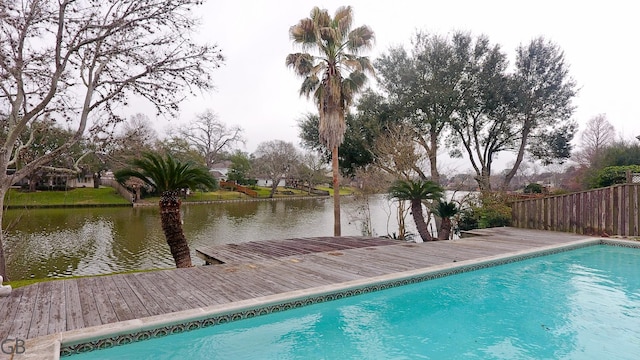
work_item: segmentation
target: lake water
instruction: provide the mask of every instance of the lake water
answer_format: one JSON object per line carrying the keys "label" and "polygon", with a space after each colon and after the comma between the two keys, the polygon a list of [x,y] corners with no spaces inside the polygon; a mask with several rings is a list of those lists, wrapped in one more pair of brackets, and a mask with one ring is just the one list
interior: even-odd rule
{"label": "lake water", "polygon": [[[5,212],[4,225],[7,230],[4,239],[8,263],[8,275],[13,280],[36,278],[103,274],[141,269],[170,268],[175,266],[160,226],[159,208],[155,207],[119,207],[115,208],[73,208],[10,210]],[[329,197],[315,199],[241,202],[183,205],[184,230],[192,252],[192,259],[195,264],[204,264],[195,254],[195,248],[210,245],[251,241],[300,237],[333,236],[333,202]],[[395,202],[388,201],[384,195],[377,195],[370,198],[369,207],[371,214],[373,233],[379,236],[390,234],[398,231]],[[362,235],[362,201],[346,196],[342,201],[342,236]],[[416,234],[415,226],[410,215],[406,217],[407,230]]]}

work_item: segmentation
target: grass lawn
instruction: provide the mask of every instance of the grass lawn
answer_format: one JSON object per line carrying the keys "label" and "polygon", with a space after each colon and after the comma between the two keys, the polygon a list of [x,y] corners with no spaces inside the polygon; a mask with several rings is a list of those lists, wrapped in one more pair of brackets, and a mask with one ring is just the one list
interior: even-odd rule
{"label": "grass lawn", "polygon": [[[301,196],[305,196],[308,195],[307,192],[295,189],[291,189],[283,187],[278,187],[274,196],[275,197]],[[268,198],[271,192],[271,187],[266,187],[256,186],[251,188],[258,193],[258,198]]]}
{"label": "grass lawn", "polygon": [[[200,202],[209,201],[243,199],[249,199],[250,197],[244,194],[237,192],[225,190],[216,190],[218,191],[208,192],[196,191],[191,193],[184,202]],[[160,199],[159,195],[152,197],[146,197],[140,201],[142,202],[149,203],[158,203]]]}
{"label": "grass lawn", "polygon": [[[252,199],[248,196],[238,192],[226,190],[219,190],[212,192],[203,192],[197,191],[190,194],[184,202],[197,202],[223,200],[246,199]],[[276,198],[284,198],[292,196],[308,196],[307,192],[299,190],[279,187],[276,194],[273,196]],[[250,188],[258,193],[258,198],[268,198],[271,190],[269,187],[263,187],[257,186]],[[148,197],[141,200],[142,202],[149,203],[156,203],[159,201],[159,197]]]}
{"label": "grass lawn", "polygon": [[65,191],[48,191],[22,192],[11,188],[5,197],[5,206],[45,206],[68,205],[120,205],[129,204],[129,202],[121,196],[111,187],[98,188],[100,189],[88,188],[78,188]]}
{"label": "grass lawn", "polygon": [[[98,189],[90,188],[78,188],[65,191],[48,191],[24,192],[14,189],[10,189],[5,198],[5,205],[14,207],[27,206],[53,206],[76,205],[80,206],[119,205],[125,205],[130,203],[122,197],[111,187],[102,187]],[[192,193],[184,202],[197,202],[242,199],[251,199],[247,195],[237,192],[225,190],[220,190],[212,192],[203,192],[197,191]],[[293,196],[308,196],[307,192],[301,190],[279,187],[274,197],[281,198],[285,198]],[[268,198],[270,193],[270,188],[257,186],[253,188],[258,194],[258,198]],[[159,197],[149,197],[141,200],[141,202],[158,204]],[[348,195],[353,194],[353,189],[349,188],[341,188],[340,195]],[[332,194],[332,189],[328,187],[318,187],[319,189],[328,191]]]}

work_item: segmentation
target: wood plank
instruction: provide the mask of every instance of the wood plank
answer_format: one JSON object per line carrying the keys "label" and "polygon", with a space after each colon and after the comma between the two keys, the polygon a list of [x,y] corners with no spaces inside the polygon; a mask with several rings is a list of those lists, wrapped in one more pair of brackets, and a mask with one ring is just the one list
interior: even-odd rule
{"label": "wood plank", "polygon": [[31,323],[29,329],[28,337],[31,338],[46,335],[48,330],[49,316],[51,301],[52,281],[47,281],[45,282],[41,282],[35,285],[39,288],[38,289],[35,306],[33,311]]}
{"label": "wood plank", "polygon": [[131,288],[129,283],[125,279],[125,275],[116,275],[108,277],[113,281],[114,286],[117,288],[126,304],[126,305],[133,317],[131,318],[140,318],[152,315],[147,311],[145,306],[137,295]]}
{"label": "wood plank", "polygon": [[183,305],[176,303],[179,301],[173,292],[162,285],[166,282],[166,277],[161,274],[164,271],[153,271],[155,272],[139,273],[135,274],[139,283],[145,291],[155,297],[156,302],[162,311],[162,313],[168,313],[183,310]]}
{"label": "wood plank", "polygon": [[198,273],[204,280],[207,285],[205,292],[217,298],[223,303],[237,301],[238,297],[234,295],[236,286],[224,280],[225,279],[224,275],[220,276],[218,273],[226,270],[228,268],[215,266],[211,269],[207,267],[195,267],[194,272]]}
{"label": "wood plank", "polygon": [[[211,279],[207,277],[201,272],[196,270],[197,269],[205,268],[209,269],[211,267],[196,267],[189,270],[191,271],[180,271],[176,269],[176,273],[180,276],[187,282],[197,287],[200,294],[202,294],[202,300],[210,305],[217,304],[221,304],[229,302],[230,300],[220,294],[215,284],[211,284]],[[206,283],[206,287],[202,285]]]}
{"label": "wood plank", "polygon": [[190,306],[194,307],[202,307],[216,304],[210,297],[201,291],[202,283],[192,282],[190,277],[191,269],[177,269],[174,271],[167,271],[166,273],[172,280],[177,289],[178,295],[183,298],[188,297]]}
{"label": "wood plank", "polygon": [[146,310],[150,315],[157,315],[165,313],[165,312],[157,302],[158,297],[156,293],[156,295],[149,294],[145,288],[139,280],[134,273],[129,276],[122,276],[123,280],[129,285],[131,290],[139,300],[143,303]]}
{"label": "wood plank", "polygon": [[5,339],[9,337],[12,324],[13,324],[17,314],[18,314],[18,308],[22,298],[22,294],[25,288],[13,289],[10,295],[6,297],[0,298],[0,301],[2,305],[0,308],[0,319],[3,321],[0,321],[0,339]]}
{"label": "wood plank", "polygon": [[101,324],[113,323],[118,321],[117,315],[110,300],[110,295],[105,289],[102,284],[99,277],[90,278],[88,284],[89,285],[94,297],[96,307]]}
{"label": "wood plank", "polygon": [[136,318],[135,314],[130,310],[118,287],[115,283],[112,276],[103,276],[96,278],[97,282],[104,290],[104,291],[108,296],[109,301],[118,321],[123,321],[132,319]]}
{"label": "wood plank", "polygon": [[93,326],[102,324],[94,296],[92,287],[93,279],[91,278],[80,278],[76,280],[78,291],[78,295],[81,306],[83,323],[85,327]]}
{"label": "wood plank", "polygon": [[195,249],[199,256],[212,263],[227,263],[253,261],[318,252],[333,251],[339,250],[375,246],[381,246],[394,244],[393,240],[378,238],[354,237],[342,237],[338,238],[320,237],[318,238],[300,238],[280,240],[270,240],[258,242],[247,242],[236,244],[226,244],[206,247]]}
{"label": "wood plank", "polygon": [[270,290],[270,294],[274,294],[286,292],[298,289],[297,287],[291,286],[283,283],[279,281],[272,275],[274,271],[273,267],[266,268],[262,267],[258,267],[252,274],[253,280],[262,284]]}
{"label": "wood plank", "polygon": [[[242,300],[249,298],[245,290],[246,284],[241,284],[235,283],[231,281],[233,272],[226,273],[222,274],[221,271],[230,269],[230,267],[217,271],[212,271],[207,274],[208,276],[216,286],[218,291],[227,298],[230,302]],[[206,269],[200,271],[206,272]]]}
{"label": "wood plank", "polygon": [[67,321],[66,311],[67,305],[66,306],[65,286],[63,280],[56,280],[50,282],[52,286],[51,290],[51,294],[49,307],[50,307],[49,313],[48,328],[44,335],[58,332],[65,331],[67,327],[66,321]]}
{"label": "wood plank", "polygon": [[17,313],[8,336],[10,336],[24,339],[28,338],[32,317],[36,304],[38,289],[38,284],[32,284],[34,285],[29,285],[24,288],[20,302],[16,310]]}
{"label": "wood plank", "polygon": [[85,327],[83,318],[82,309],[78,287],[78,282],[74,280],[63,280],[65,292],[65,304],[66,326],[66,330],[72,330]]}

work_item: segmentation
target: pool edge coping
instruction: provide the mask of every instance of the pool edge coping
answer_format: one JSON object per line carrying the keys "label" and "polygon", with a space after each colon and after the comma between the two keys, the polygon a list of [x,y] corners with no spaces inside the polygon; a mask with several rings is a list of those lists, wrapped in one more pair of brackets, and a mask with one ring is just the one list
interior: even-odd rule
{"label": "pool edge coping", "polygon": [[[640,242],[622,239],[586,238],[561,244],[548,245],[533,249],[514,251],[502,254],[455,262],[343,282],[238,301],[225,304],[214,305],[165,314],[72,330],[26,340],[25,345],[27,352],[15,358],[20,359],[46,359],[59,360],[63,349],[67,347],[144,331],[150,331],[195,321],[202,321],[222,316],[230,319],[240,313],[263,308],[282,305],[317,297],[326,297],[343,292],[354,291],[350,296],[359,294],[357,290],[380,285],[380,289],[398,286],[403,284],[393,285],[406,280],[407,284],[503,264],[599,244],[640,248]],[[376,290],[363,291],[371,292]]]}

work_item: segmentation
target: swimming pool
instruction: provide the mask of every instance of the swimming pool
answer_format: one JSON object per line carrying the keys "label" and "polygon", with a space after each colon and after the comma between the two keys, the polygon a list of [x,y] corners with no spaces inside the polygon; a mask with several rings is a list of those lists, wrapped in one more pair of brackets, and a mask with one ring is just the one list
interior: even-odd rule
{"label": "swimming pool", "polygon": [[306,359],[361,358],[366,359],[389,358],[403,359],[426,358],[526,359],[593,358],[635,359],[640,357],[640,264],[640,252],[636,249],[613,246],[597,245],[417,283],[222,324],[182,333],[71,356],[71,360],[92,359],[213,359]]}

